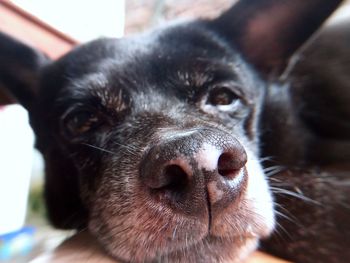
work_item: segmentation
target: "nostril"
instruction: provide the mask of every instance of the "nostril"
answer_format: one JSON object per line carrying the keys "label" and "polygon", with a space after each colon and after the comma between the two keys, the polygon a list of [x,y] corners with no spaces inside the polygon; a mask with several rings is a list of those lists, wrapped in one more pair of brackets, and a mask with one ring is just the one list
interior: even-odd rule
{"label": "nostril", "polygon": [[164,168],[163,176],[164,180],[164,184],[161,188],[165,190],[168,190],[174,192],[179,192],[183,190],[186,186],[187,185],[189,176],[180,165],[169,165]]}
{"label": "nostril", "polygon": [[246,162],[245,154],[242,158],[242,156],[235,156],[235,154],[228,152],[226,152],[221,154],[218,160],[218,172],[220,175],[229,179],[232,179],[236,177],[241,169],[243,168]]}

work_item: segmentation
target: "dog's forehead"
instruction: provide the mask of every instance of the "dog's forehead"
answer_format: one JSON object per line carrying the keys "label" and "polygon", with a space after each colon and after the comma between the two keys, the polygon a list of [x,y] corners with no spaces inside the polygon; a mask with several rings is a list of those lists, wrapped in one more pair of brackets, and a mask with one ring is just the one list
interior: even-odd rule
{"label": "dog's forehead", "polygon": [[65,80],[64,90],[76,91],[78,87],[105,87],[109,88],[120,87],[139,90],[148,87],[165,89],[165,87],[188,87],[193,88],[202,86],[216,78],[235,80],[248,88],[254,86],[255,76],[253,72],[231,45],[222,40],[213,32],[207,29],[199,23],[192,22],[185,24],[158,29],[140,35],[119,39],[100,39],[81,46],[59,61],[60,67],[63,72],[58,72]]}
{"label": "dog's forehead", "polygon": [[104,64],[113,62],[114,66],[129,68],[137,70],[147,66],[152,63],[163,63],[176,64],[183,67],[194,61],[205,60],[213,61],[214,59],[221,60],[234,56],[232,49],[222,41],[211,31],[195,23],[188,23],[154,30],[141,34],[120,39],[100,39],[82,46],[67,56],[66,63],[73,67],[81,69],[85,67],[85,71],[95,71],[103,69]]}

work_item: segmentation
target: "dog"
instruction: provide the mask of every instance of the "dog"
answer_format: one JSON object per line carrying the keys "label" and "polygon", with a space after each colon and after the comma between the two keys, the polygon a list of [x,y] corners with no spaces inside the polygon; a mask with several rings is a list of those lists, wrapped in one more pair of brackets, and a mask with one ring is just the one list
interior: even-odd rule
{"label": "dog", "polygon": [[[265,144],[262,150],[265,156],[279,156],[269,166],[278,164],[288,168],[274,174],[270,178],[270,186],[275,189],[275,202],[278,206],[276,213],[283,212],[278,218],[279,229],[270,239],[264,241],[262,245],[266,251],[295,262],[315,262],[316,257],[318,262],[347,262],[350,258],[350,253],[347,249],[350,245],[350,227],[348,223],[350,219],[350,211],[348,205],[350,198],[349,184],[350,168],[350,109],[348,105],[350,98],[349,88],[350,80],[347,73],[350,63],[350,53],[348,48],[350,41],[349,18],[339,21],[334,19],[327,23],[298,56],[298,60],[288,77],[289,86],[284,90],[271,88],[269,98],[262,118],[264,123],[269,123],[269,130],[264,133],[261,139]],[[272,117],[270,112],[280,112],[280,117]],[[295,198],[302,199],[298,203]]]}
{"label": "dog", "polygon": [[[301,163],[305,157],[304,148],[307,137],[303,132],[303,126],[288,104],[281,103],[286,96],[287,102],[291,98],[278,77],[287,69],[289,59],[313,34],[342,1],[332,0],[310,0],[306,1],[284,0],[241,0],[217,18],[209,20],[201,19],[174,24],[124,39],[100,39],[78,47],[56,61],[52,61],[40,52],[2,34],[0,44],[0,82],[29,111],[30,121],[37,138],[36,146],[43,154],[46,168],[45,193],[49,219],[54,226],[65,229],[87,229],[111,257],[122,262],[242,262],[258,245],[260,240],[269,237],[275,228],[277,206],[263,161],[267,153],[284,160],[296,157]],[[264,134],[286,118],[298,127],[297,136],[289,137],[294,131],[288,130],[277,135]],[[284,257],[284,249],[267,242],[262,247]],[[288,141],[288,151],[279,150],[289,138],[297,138],[296,143]],[[283,106],[279,112],[273,110]]]}

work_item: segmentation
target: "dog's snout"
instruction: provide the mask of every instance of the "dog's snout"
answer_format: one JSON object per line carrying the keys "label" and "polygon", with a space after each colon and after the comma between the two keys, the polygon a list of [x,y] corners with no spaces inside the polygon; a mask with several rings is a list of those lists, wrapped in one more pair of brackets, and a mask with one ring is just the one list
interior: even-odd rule
{"label": "dog's snout", "polygon": [[176,136],[172,136],[154,146],[148,151],[143,160],[140,167],[140,173],[142,182],[150,191],[151,195],[155,196],[158,201],[165,205],[170,205],[184,212],[199,216],[206,211],[216,212],[217,207],[224,208],[231,204],[237,197],[243,187],[246,175],[245,170],[245,165],[247,161],[247,156],[242,145],[231,136],[219,131],[206,130],[193,133],[186,132],[180,133]]}

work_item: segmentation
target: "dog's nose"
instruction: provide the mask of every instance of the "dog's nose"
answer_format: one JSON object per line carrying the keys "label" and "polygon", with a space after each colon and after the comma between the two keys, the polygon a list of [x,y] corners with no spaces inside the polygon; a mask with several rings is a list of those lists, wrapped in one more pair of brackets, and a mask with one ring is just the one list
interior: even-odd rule
{"label": "dog's nose", "polygon": [[204,212],[208,212],[217,214],[236,200],[244,188],[246,178],[245,165],[247,161],[247,156],[243,147],[237,140],[227,133],[210,129],[202,129],[204,130],[185,131],[164,136],[164,140],[149,149],[143,160],[140,167],[141,178],[144,184],[150,191],[157,201],[162,203],[187,214],[199,216]]}

